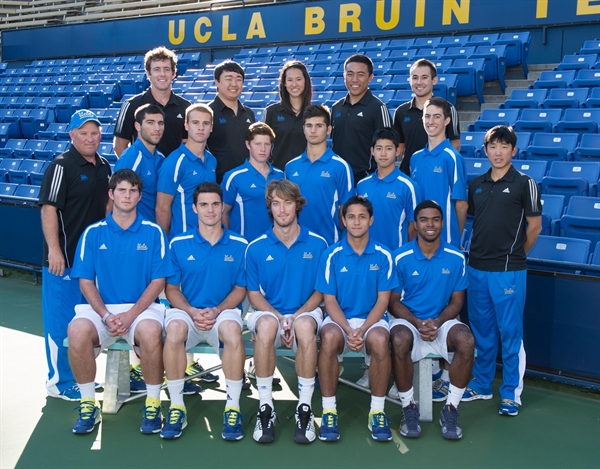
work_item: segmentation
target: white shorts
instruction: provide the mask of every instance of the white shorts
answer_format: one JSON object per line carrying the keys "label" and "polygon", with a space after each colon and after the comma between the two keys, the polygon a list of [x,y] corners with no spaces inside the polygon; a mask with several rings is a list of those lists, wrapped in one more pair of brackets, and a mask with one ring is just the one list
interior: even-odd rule
{"label": "white shorts", "polygon": [[[366,351],[366,337],[371,330],[376,327],[381,327],[388,331],[390,330],[388,322],[381,318],[377,323],[373,324],[364,334],[365,341],[363,347],[359,352],[365,356],[365,362],[368,367],[370,364],[371,356]],[[343,354],[351,351],[347,343],[347,335],[340,325],[333,321],[329,315],[323,322],[323,326],[330,324],[336,325],[342,332],[344,340],[344,349],[342,354],[338,354],[338,362],[343,362]],[[366,319],[352,318],[347,320],[351,328],[356,329],[360,328],[364,323]]]}
{"label": "white shorts", "polygon": [[188,336],[185,345],[186,351],[201,343],[206,343],[212,347],[221,359],[222,357],[223,347],[219,341],[218,332],[219,326],[225,321],[233,321],[239,324],[241,332],[243,328],[240,309],[230,309],[222,311],[217,317],[215,324],[209,331],[201,331],[195,325],[190,315],[186,312],[179,309],[173,308],[167,310],[165,322],[165,331],[172,320],[178,320],[183,321],[188,327]]}
{"label": "white shorts", "polygon": [[[278,329],[275,341],[275,348],[280,348],[283,344],[281,337],[284,332],[279,321],[274,313],[269,311],[254,311],[253,313],[248,315],[246,319],[248,329],[256,336],[256,325],[259,318],[266,315],[271,316],[278,322]],[[321,308],[317,307],[315,310],[308,312],[304,312],[297,316],[292,325],[292,329],[297,319],[301,317],[310,317],[316,322],[316,335],[318,336],[320,330],[323,323],[323,314]],[[297,351],[297,341],[294,334],[294,340],[292,345],[292,349],[295,354]],[[284,315],[284,317],[290,317],[293,315]]]}
{"label": "white shorts", "polygon": [[438,330],[438,335],[434,341],[425,341],[421,338],[418,330],[409,322],[403,319],[395,318],[390,322],[390,330],[399,325],[403,325],[410,329],[413,335],[413,345],[411,353],[411,361],[417,362],[431,353],[442,356],[450,364],[455,353],[448,351],[447,340],[448,333],[453,326],[458,325],[466,325],[458,320],[454,319],[445,322]]}
{"label": "white shorts", "polygon": [[[139,358],[140,352],[135,343],[135,329],[140,322],[146,320],[154,320],[160,323],[162,329],[164,324],[165,306],[159,303],[153,303],[135,319],[127,333],[121,336],[111,336],[107,327],[102,323],[100,315],[94,311],[92,307],[88,304],[80,304],[75,306],[75,316],[73,320],[84,318],[90,320],[95,326],[98,336],[100,346],[94,350],[97,357],[103,349],[111,345],[121,338],[129,343]],[[119,314],[130,310],[135,304],[107,304],[105,308],[113,314]]]}

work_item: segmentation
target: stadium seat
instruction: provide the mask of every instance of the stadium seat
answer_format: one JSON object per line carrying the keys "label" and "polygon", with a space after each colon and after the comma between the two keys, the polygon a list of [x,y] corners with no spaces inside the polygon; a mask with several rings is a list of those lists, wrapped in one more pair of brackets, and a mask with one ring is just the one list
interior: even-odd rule
{"label": "stadium seat", "polygon": [[413,62],[409,61],[394,61],[389,68],[388,73],[392,75],[395,80],[396,75],[403,75],[405,76],[409,75],[411,66]]}
{"label": "stadium seat", "polygon": [[311,63],[316,65],[317,64],[326,64],[335,63],[339,55],[340,54],[330,50],[318,50],[314,55]]}
{"label": "stadium seat", "polygon": [[33,158],[35,151],[43,150],[47,144],[47,140],[39,140],[29,139],[23,148],[13,150],[13,158],[19,158],[28,159]]}
{"label": "stadium seat", "polygon": [[4,147],[0,148],[0,158],[13,158],[13,151],[24,148],[28,140],[22,139],[9,139]]}
{"label": "stadium seat", "polygon": [[245,105],[254,108],[264,108],[269,105],[279,100],[279,96],[277,92],[264,93],[260,92],[256,92],[252,94],[251,99],[246,100]]}
{"label": "stadium seat", "polygon": [[441,42],[441,37],[425,37],[423,38],[416,38],[413,44],[407,48],[412,49],[417,49],[428,48],[432,49],[437,47]]}
{"label": "stadium seat", "polygon": [[318,92],[325,91],[329,90],[329,87],[335,82],[333,81],[337,78],[331,77],[326,77],[322,78],[316,78],[312,79],[313,90]]}
{"label": "stadium seat", "polygon": [[499,109],[535,109],[539,107],[541,103],[545,100],[548,92],[546,89],[515,89],[511,91],[509,99],[499,105]]}
{"label": "stadium seat", "polygon": [[[549,90],[548,98],[542,102],[541,107],[546,109],[555,108],[565,109],[568,108],[579,108],[586,100],[588,96],[588,88],[563,89],[559,88],[554,88]],[[532,91],[543,91],[541,90],[529,90]]]}
{"label": "stadium seat", "polygon": [[[389,50],[390,40],[371,40],[373,41],[368,41],[360,48],[362,49],[357,49],[358,51],[362,50],[362,52],[366,52],[384,50]],[[344,48],[348,44],[356,44],[354,43],[344,43]]]}
{"label": "stadium seat", "polygon": [[490,46],[482,45],[477,47],[475,53],[471,55],[470,59],[477,58],[485,58],[485,72],[484,70],[485,81],[491,81],[498,80],[503,94],[506,87],[504,77],[506,70],[506,45],[494,45]]}
{"label": "stadium seat", "polygon": [[600,87],[600,70],[580,70],[577,74],[576,78],[573,80],[572,85],[574,87],[587,87],[589,88]]}
{"label": "stadium seat", "polygon": [[19,199],[26,202],[33,202],[37,203],[39,197],[40,187],[41,186],[37,186],[25,184],[20,184],[15,191],[13,196],[15,199]]}
{"label": "stadium seat", "polygon": [[465,164],[466,164],[467,180],[468,181],[482,174],[483,174],[491,168],[491,164],[487,159],[479,158],[464,158]]}
{"label": "stadium seat", "polygon": [[34,150],[33,155],[34,159],[41,160],[51,161],[55,157],[67,150],[70,145],[69,141],[63,141],[52,140],[47,142],[43,149]]}
{"label": "stadium seat", "polygon": [[409,39],[392,39],[387,46],[384,47],[384,49],[389,50],[406,50],[413,45],[415,41],[414,37]]}
{"label": "stadium seat", "polygon": [[115,153],[114,152],[113,148],[113,144],[111,143],[102,142],[99,147],[98,152],[99,155],[105,158],[109,161],[109,163],[113,164],[117,162],[117,158]]}
{"label": "stadium seat", "polygon": [[330,84],[327,89],[329,91],[345,91],[347,90],[344,77],[337,77],[332,81],[334,82]]}
{"label": "stadium seat", "polygon": [[507,67],[522,66],[525,77],[528,77],[528,68],[527,66],[529,50],[531,39],[529,32],[520,32],[518,33],[502,33],[496,41],[495,45],[506,45],[506,63]]}
{"label": "stadium seat", "polygon": [[558,124],[562,114],[562,110],[558,109],[523,109],[518,120],[515,124],[515,131],[535,133],[538,132],[552,132],[557,124]]}
{"label": "stadium seat", "polygon": [[579,146],[575,149],[574,156],[575,161],[600,161],[600,134],[583,134],[580,141]]}
{"label": "stadium seat", "polygon": [[485,59],[455,59],[452,64],[447,70],[447,73],[457,75],[457,96],[466,96],[477,95],[480,104],[484,103],[483,90],[485,77],[484,75]]}
{"label": "stadium seat", "polygon": [[471,57],[471,55],[475,53],[476,47],[472,46],[469,47],[465,46],[451,46],[446,49],[444,56],[445,59],[467,59]]}
{"label": "stadium seat", "polygon": [[381,100],[384,104],[388,105],[391,99],[392,100],[395,93],[395,91],[391,90],[377,90],[373,89],[373,95]]}
{"label": "stadium seat", "polygon": [[319,64],[314,67],[310,73],[311,77],[332,77],[334,72],[335,72],[340,68],[340,64]]}
{"label": "stadium seat", "polygon": [[[533,161],[513,160],[512,163],[515,168],[519,171],[526,174],[531,177],[540,185],[543,178],[546,174],[547,170],[547,161]],[[462,150],[462,144],[461,146],[461,152]],[[461,135],[462,138],[462,132]]]}
{"label": "stadium seat", "polygon": [[417,50],[417,56],[429,59],[429,60],[434,61],[443,57],[446,51],[446,48],[423,48]]}
{"label": "stadium seat", "polygon": [[491,34],[477,34],[471,35],[470,39],[464,45],[473,46],[483,46],[481,45],[489,46],[495,44],[499,38],[498,34],[493,33]]}
{"label": "stadium seat", "polygon": [[0,182],[0,199],[1,201],[3,196],[8,197],[9,197],[13,196],[18,186],[18,184],[7,183],[5,182]]}
{"label": "stadium seat", "polygon": [[22,133],[25,138],[32,139],[37,137],[39,132],[47,129],[49,125],[54,122],[55,117],[53,112],[48,109],[31,109],[29,115],[21,118],[20,122]]}
{"label": "stadium seat", "polygon": [[114,125],[112,124],[108,124],[110,125],[103,126],[102,129],[102,135],[101,142],[112,142],[113,140]]}
{"label": "stadium seat", "polygon": [[69,139],[69,124],[65,123],[51,123],[46,130],[38,132],[38,138],[42,139],[51,140],[64,140]]}
{"label": "stadium seat", "polygon": [[573,133],[569,134],[549,133],[539,132],[533,135],[533,141],[526,151],[526,160],[562,161],[572,160],[575,149],[576,149],[579,136]]}
{"label": "stadium seat", "polygon": [[72,97],[67,97],[61,102],[57,103],[54,109],[55,117],[56,122],[64,123],[68,123],[73,113],[80,109],[87,107],[87,98],[80,96],[70,96]]}
{"label": "stadium seat", "polygon": [[479,118],[475,123],[468,126],[469,131],[485,132],[496,125],[502,125],[511,126],[516,124],[519,114],[519,109],[483,109]]}
{"label": "stadium seat", "polygon": [[[376,91],[385,90],[387,86],[391,81],[392,80],[392,76],[386,75],[388,76],[383,75],[385,76],[375,76],[371,81],[369,85],[370,89],[374,91]],[[335,91],[335,89],[331,90]]]}
{"label": "stadium seat", "polygon": [[571,86],[576,75],[576,71],[570,70],[566,70],[564,71],[542,71],[539,78],[529,87],[535,89],[544,88],[548,89],[553,88],[567,88]]}
{"label": "stadium seat", "polygon": [[295,45],[288,45],[286,46],[280,46],[276,48],[275,52],[271,52],[273,56],[281,56],[290,57],[294,55],[297,51],[299,46]]}
{"label": "stadium seat", "polygon": [[[375,62],[374,65],[373,71],[375,76],[380,76],[388,74],[392,66],[392,63],[386,62]],[[392,77],[390,74],[389,78],[391,79]],[[372,84],[374,82],[371,82],[371,86]]]}
{"label": "stadium seat", "polygon": [[373,51],[369,56],[372,60],[374,63],[387,61],[387,59],[390,55],[390,51]]}
{"label": "stadium seat", "polygon": [[593,265],[600,265],[600,242],[597,243],[592,256],[591,263]]}
{"label": "stadium seat", "polygon": [[559,235],[559,228],[560,218],[562,217],[564,210],[565,197],[563,195],[545,194],[541,194],[540,196],[542,207],[542,235]]}
{"label": "stadium seat", "polygon": [[595,64],[598,58],[597,54],[587,54],[585,55],[565,55],[555,70],[575,70],[588,69],[592,68]]}
{"label": "stadium seat", "polygon": [[600,241],[600,198],[588,197],[579,197],[573,196],[570,200],[565,213],[560,220],[560,230],[561,236],[589,240],[594,245]]}
{"label": "stadium seat", "polygon": [[457,92],[457,88],[458,76],[453,74],[438,74],[438,82],[434,85],[433,89],[433,93],[437,96],[439,96],[445,99],[454,105],[456,104]]}
{"label": "stadium seat", "polygon": [[460,137],[461,147],[460,154],[465,158],[481,158],[485,157],[483,149],[485,132],[461,132]]}
{"label": "stadium seat", "polygon": [[[388,107],[392,109],[397,107],[402,104],[408,101],[412,100],[413,96],[412,90],[408,89],[409,90],[395,90],[392,99],[388,103]],[[389,89],[389,84],[388,87]]]}
{"label": "stadium seat", "polygon": [[564,195],[567,203],[571,196],[596,196],[598,180],[600,176],[600,163],[596,162],[576,162],[554,161],[551,165],[548,175],[542,179],[542,192],[548,194],[560,194]]}
{"label": "stadium seat", "polygon": [[417,51],[413,49],[411,50],[406,50],[396,49],[391,51],[389,58],[388,56],[388,61],[414,61]]}
{"label": "stadium seat", "polygon": [[597,133],[600,122],[600,109],[566,109],[561,121],[557,124],[556,131],[563,133],[567,133],[572,132],[580,134],[589,133]]}
{"label": "stadium seat", "polygon": [[453,60],[451,59],[439,59],[434,62],[434,64],[436,67],[438,75],[439,74],[444,74],[448,73],[448,68],[452,66]]}
{"label": "stadium seat", "polygon": [[146,75],[143,73],[130,73],[126,79],[121,80],[119,84],[120,88],[122,94],[130,94],[134,95],[142,92],[149,86],[149,82]]}
{"label": "stadium seat", "polygon": [[591,243],[588,240],[540,235],[532,248],[528,254],[528,259],[537,259],[561,262],[566,262],[584,264],[588,263]]}
{"label": "stadium seat", "polygon": [[595,87],[597,88],[592,88],[590,92],[589,97],[584,104],[585,109],[586,108],[600,108],[600,87]]}
{"label": "stadium seat", "polygon": [[11,138],[11,126],[14,126],[14,124],[7,123],[3,123],[1,124],[0,125],[0,147],[4,147],[5,146],[7,141]]}
{"label": "stadium seat", "polygon": [[465,44],[470,38],[468,35],[462,35],[458,36],[447,36],[443,37],[440,43],[443,47],[448,47],[452,45],[455,46],[461,46]]}
{"label": "stadium seat", "polygon": [[580,54],[600,54],[600,42],[599,38],[594,40],[586,40],[580,50]]}
{"label": "stadium seat", "polygon": [[[278,79],[263,79],[265,78],[259,80],[257,84],[255,84],[250,88],[254,92],[274,92],[278,91],[278,87],[279,81]],[[247,87],[248,91],[251,90]]]}

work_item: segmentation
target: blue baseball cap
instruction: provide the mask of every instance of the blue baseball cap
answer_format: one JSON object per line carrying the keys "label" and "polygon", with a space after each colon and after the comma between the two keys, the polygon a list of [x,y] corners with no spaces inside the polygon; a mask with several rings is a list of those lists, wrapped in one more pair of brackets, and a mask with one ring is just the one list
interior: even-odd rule
{"label": "blue baseball cap", "polygon": [[101,126],[101,123],[97,117],[96,114],[89,110],[85,109],[81,109],[73,114],[70,121],[70,130],[78,129],[87,122],[92,121]]}

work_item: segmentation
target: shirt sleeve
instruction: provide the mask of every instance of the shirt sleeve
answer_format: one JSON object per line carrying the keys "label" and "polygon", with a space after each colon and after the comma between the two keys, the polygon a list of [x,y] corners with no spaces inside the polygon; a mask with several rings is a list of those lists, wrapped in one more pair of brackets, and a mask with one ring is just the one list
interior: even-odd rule
{"label": "shirt sleeve", "polygon": [[457,266],[459,270],[460,274],[457,279],[457,281],[453,291],[456,292],[462,291],[467,289],[468,285],[468,279],[466,269],[466,261],[463,255],[462,259],[462,263]]}
{"label": "shirt sleeve", "polygon": [[375,131],[380,129],[384,127],[392,127],[392,121],[390,113],[388,108],[386,104],[382,103],[380,107],[380,113],[377,114],[375,120]]}
{"label": "shirt sleeve", "polygon": [[134,113],[135,111],[134,106],[131,105],[131,101],[127,100],[121,107],[117,118],[115,127],[113,133],[114,136],[125,139],[131,142],[133,141],[134,127]]}
{"label": "shirt sleeve", "polygon": [[341,164],[338,176],[336,179],[336,183],[339,196],[339,204],[342,205],[346,203],[355,193],[354,187],[354,177],[352,169],[348,163],[344,164]]}
{"label": "shirt sleeve", "polygon": [[169,251],[169,256],[171,261],[173,272],[167,279],[167,283],[173,285],[180,285],[182,276],[181,273],[181,268],[178,259],[175,245],[171,244]]}
{"label": "shirt sleeve", "polygon": [[234,206],[237,194],[237,185],[235,179],[230,177],[235,170],[226,173],[223,178],[221,182],[221,186],[223,193],[223,202],[230,206]]}
{"label": "shirt sleeve", "polygon": [[61,210],[64,209],[66,201],[68,184],[65,166],[54,160],[44,173],[38,201],[38,205],[44,205],[46,204],[54,206]]}
{"label": "shirt sleeve", "polygon": [[471,180],[469,183],[468,190],[468,212],[467,210],[468,215],[473,216],[474,216],[475,212],[474,202],[473,198],[473,194],[476,189],[475,184],[475,180]]}
{"label": "shirt sleeve", "polygon": [[93,281],[96,279],[96,273],[94,259],[94,248],[96,245],[96,241],[95,232],[88,227],[84,232],[80,238],[76,249],[73,268],[70,277],[76,279],[82,278]]}
{"label": "shirt sleeve", "polygon": [[541,216],[542,210],[541,202],[538,187],[536,183],[533,179],[526,175],[527,179],[527,183],[524,190],[523,189],[522,200],[523,206],[525,210],[525,217],[536,216]]}
{"label": "shirt sleeve", "polygon": [[154,237],[153,255],[152,264],[152,272],[151,279],[154,280],[169,277],[174,274],[173,268],[171,262],[171,258],[169,252],[168,243],[165,235],[161,228],[157,225],[153,224],[153,227],[156,231]]}
{"label": "shirt sleeve", "polygon": [[399,111],[400,107],[398,107],[395,112],[394,115],[394,120],[393,125],[394,129],[398,132],[399,138],[399,142],[401,143],[405,143],[405,138],[402,126],[400,120],[400,115]]}
{"label": "shirt sleeve", "polygon": [[177,183],[178,181],[174,179],[175,167],[177,158],[173,155],[165,160],[159,172],[157,188],[157,192],[163,192],[175,196],[177,192]]}
{"label": "shirt sleeve", "polygon": [[391,252],[382,248],[380,258],[381,258],[380,265],[377,291],[380,292],[393,290],[398,286],[398,282],[397,275],[395,274],[393,262]]}
{"label": "shirt sleeve", "polygon": [[452,104],[451,109],[451,113],[450,117],[451,119],[449,123],[446,128],[446,135],[449,140],[455,140],[460,139],[460,131],[459,116],[454,106]]}
{"label": "shirt sleeve", "polygon": [[334,252],[330,249],[326,249],[323,253],[321,257],[319,268],[316,280],[315,289],[321,293],[335,296],[337,294],[336,269],[332,268]]}
{"label": "shirt sleeve", "polygon": [[455,158],[451,159],[452,191],[451,200],[467,200],[466,168],[464,164],[464,160],[462,158],[459,154],[455,154]]}
{"label": "shirt sleeve", "polygon": [[[402,265],[397,262],[394,262],[394,272],[396,276],[397,286],[392,289],[396,293],[402,294],[404,287],[404,277],[402,269]],[[395,258],[395,254],[393,258],[394,260]]]}
{"label": "shirt sleeve", "polygon": [[134,161],[132,161],[132,154],[135,154],[136,150],[134,147],[131,146],[124,150],[124,151],[115,164],[114,169],[115,171],[126,168],[132,170]]}
{"label": "shirt sleeve", "polygon": [[246,275],[246,279],[247,289],[250,291],[259,291],[259,275],[257,262],[255,253],[254,252],[253,246],[249,246],[246,251],[245,265]]}
{"label": "shirt sleeve", "polygon": [[241,287],[245,287],[247,286],[246,273],[244,266],[244,261],[240,262],[235,282],[235,285]]}

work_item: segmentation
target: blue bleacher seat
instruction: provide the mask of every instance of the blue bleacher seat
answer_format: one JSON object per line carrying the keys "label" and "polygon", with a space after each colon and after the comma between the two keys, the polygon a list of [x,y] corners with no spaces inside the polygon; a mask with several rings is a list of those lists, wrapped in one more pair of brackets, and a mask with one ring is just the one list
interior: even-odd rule
{"label": "blue bleacher seat", "polygon": [[394,80],[396,77],[396,75],[409,75],[411,66],[412,66],[412,61],[394,61],[389,68],[388,73],[394,76]]}
{"label": "blue bleacher seat", "polygon": [[584,105],[584,107],[589,108],[600,108],[600,87],[596,87],[591,89],[589,96]]}
{"label": "blue bleacher seat", "polygon": [[553,161],[547,176],[542,179],[542,192],[549,194],[560,194],[564,195],[567,203],[571,196],[597,196],[597,186],[600,175],[600,162],[577,162]]}
{"label": "blue bleacher seat", "polygon": [[329,88],[333,83],[335,79],[334,77],[327,77],[325,78],[318,78],[312,79],[313,90],[316,91],[325,91],[329,89]]}
{"label": "blue bleacher seat", "polygon": [[[385,50],[389,50],[391,40],[374,40],[365,42],[363,46],[357,50],[362,50],[362,52],[377,51],[387,49]],[[355,44],[353,43],[343,43],[346,44]]]}
{"label": "blue bleacher seat", "polygon": [[0,148],[4,147],[9,139],[11,137],[10,132],[11,125],[15,125],[13,124],[7,123],[3,123],[1,124],[0,125]]}
{"label": "blue bleacher seat", "polygon": [[340,68],[340,64],[316,64],[311,73],[311,77],[332,77],[334,72]]}
{"label": "blue bleacher seat", "polygon": [[19,199],[26,202],[37,202],[39,196],[40,186],[37,186],[25,184],[20,184],[17,188],[13,196],[15,199]]}
{"label": "blue bleacher seat", "polygon": [[443,47],[447,47],[450,45],[461,46],[465,44],[470,38],[468,35],[460,35],[458,36],[447,36],[443,37],[440,43]]}
{"label": "blue bleacher seat", "polygon": [[453,59],[439,59],[434,62],[434,64],[437,70],[437,73],[442,74],[449,73],[448,71],[449,67],[451,67],[453,63]]}
{"label": "blue bleacher seat", "polygon": [[562,110],[558,109],[523,109],[518,120],[515,125],[515,130],[521,132],[529,132],[533,133],[538,132],[552,132],[561,119]]}
{"label": "blue bleacher seat", "polygon": [[7,197],[13,196],[18,186],[18,184],[7,183],[5,182],[0,182],[0,198],[1,200],[3,196],[9,196]]}
{"label": "blue bleacher seat", "polygon": [[479,118],[475,123],[469,126],[469,131],[482,131],[484,132],[497,125],[505,125],[510,126],[516,124],[519,114],[519,109],[483,109]]}
{"label": "blue bleacher seat", "polygon": [[535,109],[539,107],[542,102],[546,99],[548,92],[546,89],[516,89],[512,90],[509,98],[504,103],[499,105],[499,108],[512,109],[527,109],[525,108]]}
{"label": "blue bleacher seat", "polygon": [[119,84],[120,88],[122,94],[132,94],[134,95],[142,92],[149,86],[149,82],[146,75],[143,73],[130,73],[126,79],[121,80]]}
{"label": "blue bleacher seat", "polygon": [[387,86],[391,81],[393,77],[390,75],[385,75],[381,76],[375,76],[371,81],[369,85],[370,89],[374,91],[378,90],[376,91],[385,90]]}
{"label": "blue bleacher seat", "polygon": [[39,132],[47,129],[49,125],[54,122],[55,117],[53,112],[48,109],[31,109],[29,115],[21,118],[20,123],[23,136],[30,139],[36,138]]}
{"label": "blue bleacher seat", "polygon": [[254,108],[263,108],[279,100],[279,96],[277,92],[264,93],[260,92],[255,92],[250,99],[246,100],[245,105]]}
{"label": "blue bleacher seat", "polygon": [[395,92],[392,90],[377,90],[373,89],[373,95],[380,99],[383,103],[387,105],[391,99],[392,99]]}
{"label": "blue bleacher seat", "polygon": [[417,57],[424,58],[434,61],[443,57],[446,51],[446,49],[442,47],[436,48],[425,48],[417,50]]}
{"label": "blue bleacher seat", "polygon": [[112,124],[108,124],[110,125],[103,125],[102,128],[102,136],[101,141],[104,142],[112,142],[113,140],[114,125]]}
{"label": "blue bleacher seat", "polygon": [[498,80],[503,94],[506,87],[504,77],[506,70],[506,45],[480,45],[470,57],[471,58],[485,58],[485,66],[484,75],[486,81],[491,81]]}
{"label": "blue bleacher seat", "polygon": [[559,235],[559,223],[564,211],[565,198],[563,195],[547,194],[541,194],[540,196],[542,207],[542,235]]}
{"label": "blue bleacher seat", "polygon": [[332,83],[328,86],[327,90],[330,91],[343,91],[347,90],[344,77],[337,77],[335,78],[334,78]]}
{"label": "blue bleacher seat", "polygon": [[526,160],[533,160],[556,161],[565,161],[573,159],[573,154],[577,145],[579,135],[574,133],[566,134],[538,132],[534,134],[532,144],[527,147],[526,154]]}
{"label": "blue bleacher seat", "polygon": [[502,33],[495,42],[496,45],[506,45],[506,63],[507,67],[512,67],[522,65],[524,74],[527,78],[528,72],[527,64],[531,37],[529,32],[520,32],[518,33]]}
{"label": "blue bleacher seat", "polygon": [[297,51],[299,46],[295,45],[288,45],[286,46],[279,46],[272,54],[272,55],[277,56],[283,56],[290,57],[294,55]]}
{"label": "blue bleacher seat", "polygon": [[493,45],[499,38],[499,34],[491,33],[493,34],[475,34],[471,35],[470,39],[464,44],[468,45],[478,46],[487,45]]}
{"label": "blue bleacher seat", "polygon": [[[373,70],[374,74],[379,76],[388,74],[392,66],[392,63],[386,62],[376,62],[375,61]],[[391,73],[389,77],[390,79],[392,78]]]}
{"label": "blue bleacher seat", "polygon": [[441,37],[425,37],[423,38],[419,38],[415,39],[414,44],[408,47],[410,48],[408,49],[435,48],[441,43]]}
{"label": "blue bleacher seat", "polygon": [[573,196],[570,199],[565,213],[560,220],[560,230],[561,236],[589,240],[594,245],[600,242],[600,198],[594,197],[581,197]]}
{"label": "blue bleacher seat", "polygon": [[65,98],[62,102],[56,104],[54,112],[55,114],[55,122],[66,123],[70,122],[71,116],[78,110],[83,108],[87,108],[87,98],[80,96],[73,96]]}
{"label": "blue bleacher seat", "polygon": [[33,157],[38,160],[44,160],[49,161],[60,154],[67,150],[70,145],[69,141],[61,140],[63,141],[52,140],[47,142],[43,149],[34,150]]}
{"label": "blue bleacher seat", "polygon": [[[570,88],[566,89],[558,88],[549,89],[548,97],[543,102],[541,106],[546,109],[553,108],[558,108],[562,109],[571,108],[577,108],[581,107],[588,97],[588,88]],[[543,91],[541,90],[529,90],[532,91]]]}
{"label": "blue bleacher seat", "polygon": [[410,38],[408,39],[392,39],[387,46],[384,47],[384,49],[395,50],[406,50],[411,46],[414,44],[415,40],[414,38]]}
{"label": "blue bleacher seat", "polygon": [[13,151],[24,148],[28,140],[22,139],[9,139],[4,147],[0,148],[0,158],[13,158]]}
{"label": "blue bleacher seat", "polygon": [[477,95],[480,104],[484,102],[483,94],[484,80],[484,59],[455,59],[452,64],[447,70],[447,74],[453,74],[457,75],[457,96],[466,96]]}
{"label": "blue bleacher seat", "polygon": [[30,184],[29,174],[26,170],[22,170],[19,168],[15,169],[11,169],[7,170],[6,174],[7,182],[14,184]]}
{"label": "blue bleacher seat", "polygon": [[579,134],[590,133],[597,133],[600,122],[600,109],[566,109],[562,118],[558,124],[556,130],[563,133],[574,132]]}
{"label": "blue bleacher seat", "polygon": [[584,264],[588,263],[591,244],[589,240],[561,237],[540,235],[528,255],[528,259],[539,259],[562,262],[580,263]]}
{"label": "blue bleacher seat", "polygon": [[586,40],[580,50],[580,54],[600,54],[600,42],[599,38],[594,40]]}
{"label": "blue bleacher seat", "polygon": [[[363,41],[348,41],[350,42],[345,42],[341,44],[338,50],[340,52],[350,52],[357,53],[363,51],[364,51],[365,42]],[[372,50],[381,50],[381,48],[379,49],[369,49]]]}
{"label": "blue bleacher seat", "polygon": [[484,173],[489,170],[491,166],[490,162],[486,159],[480,158],[464,158],[465,164],[466,164],[467,180],[468,181]]}
{"label": "blue bleacher seat", "polygon": [[[412,100],[413,96],[412,90],[408,89],[409,90],[398,90],[394,91],[394,94],[388,105],[391,108],[396,107],[408,101]],[[389,89],[389,84],[388,87]]]}
{"label": "blue bleacher seat", "polygon": [[444,56],[445,59],[466,59],[470,58],[473,53],[475,53],[476,47],[472,46],[466,47],[468,46],[449,46],[446,50]]}
{"label": "blue bleacher seat", "polygon": [[45,162],[33,159],[24,159],[20,165],[19,169],[27,172],[28,173],[37,172],[41,172],[45,166]]}
{"label": "blue bleacher seat", "polygon": [[38,138],[48,140],[69,139],[69,124],[65,123],[51,123],[45,131],[38,132]]}
{"label": "blue bleacher seat", "polygon": [[390,51],[374,51],[369,54],[369,56],[372,60],[374,63],[386,61],[390,55]]}
{"label": "blue bleacher seat", "polygon": [[574,87],[590,87],[588,88],[600,87],[600,70],[580,70],[577,74],[576,78],[573,80],[572,85]]}
{"label": "blue bleacher seat", "polygon": [[327,50],[324,51],[320,50],[314,54],[312,61],[313,64],[328,64],[336,62],[339,55],[339,53]]}
{"label": "blue bleacher seat", "polygon": [[575,54],[571,55],[565,55],[555,70],[575,70],[588,69],[592,68],[595,64],[597,60],[597,54],[576,55]]}
{"label": "blue bleacher seat", "polygon": [[409,50],[393,49],[388,57],[388,61],[414,61],[417,51],[415,50]]}
{"label": "blue bleacher seat", "polygon": [[572,70],[566,70],[564,71],[542,71],[539,78],[530,87],[535,89],[542,88],[566,88],[571,86],[575,77],[576,72]]}
{"label": "blue bleacher seat", "polygon": [[457,92],[457,88],[458,76],[453,74],[438,74],[438,81],[433,87],[433,91],[436,96],[442,97],[448,101],[452,104],[456,104]]}
{"label": "blue bleacher seat", "polygon": [[107,159],[111,164],[116,163],[117,159],[116,155],[114,152],[112,143],[105,142],[101,142],[101,143],[98,150],[98,154],[103,157]]}
{"label": "blue bleacher seat", "polygon": [[[533,161],[513,160],[512,163],[517,170],[526,174],[534,179],[536,183],[540,184],[547,171],[547,161]],[[461,135],[462,138],[462,132]]]}
{"label": "blue bleacher seat", "polygon": [[26,159],[33,158],[35,151],[43,150],[47,144],[47,140],[39,140],[29,139],[22,149],[15,149],[13,152],[13,158],[21,158]]}
{"label": "blue bleacher seat", "polygon": [[583,134],[580,141],[579,146],[575,149],[574,156],[574,161],[600,161],[600,134]]}
{"label": "blue bleacher seat", "polygon": [[468,158],[480,158],[485,157],[483,150],[485,132],[461,132],[460,135],[461,148],[460,152],[463,157]]}

